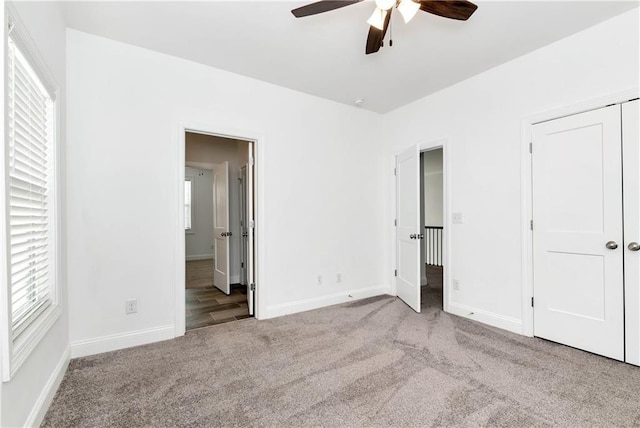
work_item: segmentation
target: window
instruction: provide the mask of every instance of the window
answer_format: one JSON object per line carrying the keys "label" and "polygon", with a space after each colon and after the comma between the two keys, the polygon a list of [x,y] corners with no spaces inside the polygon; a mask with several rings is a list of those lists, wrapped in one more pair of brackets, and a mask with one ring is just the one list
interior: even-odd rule
{"label": "window", "polygon": [[185,194],[184,207],[185,229],[187,231],[191,231],[192,225],[192,197],[193,181],[192,177],[185,177],[185,183],[184,196]]}
{"label": "window", "polygon": [[3,326],[3,350],[8,350],[9,357],[2,360],[10,365],[3,372],[5,381],[17,369],[60,314],[61,308],[57,305],[56,232],[56,113],[55,92],[51,90],[51,79],[43,78],[47,74],[38,72],[45,68],[28,38],[10,25],[10,34],[7,40],[5,61],[7,73],[5,93],[6,118],[5,126],[6,150],[3,157],[2,167],[5,183],[4,205],[5,233],[8,245],[5,251],[7,267],[6,283],[8,324]]}

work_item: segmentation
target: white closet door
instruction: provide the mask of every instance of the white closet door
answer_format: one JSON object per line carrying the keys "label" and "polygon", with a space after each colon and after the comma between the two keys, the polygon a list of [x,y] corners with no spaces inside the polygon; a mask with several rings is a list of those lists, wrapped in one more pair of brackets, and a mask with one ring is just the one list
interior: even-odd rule
{"label": "white closet door", "polygon": [[533,127],[533,146],[532,165],[533,175],[534,317],[534,335],[619,360],[624,360],[624,330],[622,212],[622,178],[620,106],[616,105],[538,124]]}
{"label": "white closet door", "polygon": [[624,225],[625,241],[624,245],[625,291],[625,332],[626,362],[640,366],[640,252],[637,247],[640,242],[640,141],[638,119],[640,115],[639,106],[639,100],[622,104],[623,165],[624,207]]}

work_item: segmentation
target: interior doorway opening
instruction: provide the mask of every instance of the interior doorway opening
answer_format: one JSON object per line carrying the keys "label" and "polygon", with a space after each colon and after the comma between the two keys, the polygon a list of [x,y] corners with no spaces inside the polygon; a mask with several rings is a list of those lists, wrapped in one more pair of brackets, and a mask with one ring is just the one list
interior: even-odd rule
{"label": "interior doorway opening", "polygon": [[184,214],[185,244],[185,328],[189,330],[233,321],[254,316],[254,214],[254,142],[191,131],[185,131]]}
{"label": "interior doorway opening", "polygon": [[440,147],[420,152],[420,220],[421,236],[420,245],[421,305],[422,309],[431,308],[443,309],[444,247],[444,182],[443,149]]}

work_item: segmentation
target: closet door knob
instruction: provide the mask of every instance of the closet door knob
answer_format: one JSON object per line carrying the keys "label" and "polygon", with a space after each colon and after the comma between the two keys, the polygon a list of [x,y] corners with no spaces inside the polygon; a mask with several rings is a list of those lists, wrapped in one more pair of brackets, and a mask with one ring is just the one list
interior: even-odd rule
{"label": "closet door knob", "polygon": [[631,242],[630,244],[629,242],[628,249],[631,251],[636,251],[640,250],[640,244],[636,242]]}
{"label": "closet door knob", "polygon": [[618,244],[614,241],[608,241],[605,245],[607,249],[614,250],[618,248]]}

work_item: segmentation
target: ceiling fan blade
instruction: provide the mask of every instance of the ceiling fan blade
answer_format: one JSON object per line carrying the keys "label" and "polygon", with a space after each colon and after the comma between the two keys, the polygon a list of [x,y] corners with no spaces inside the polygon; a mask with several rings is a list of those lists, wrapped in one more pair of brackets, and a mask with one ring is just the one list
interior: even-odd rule
{"label": "ceiling fan blade", "polygon": [[299,18],[317,14],[326,12],[337,9],[357,3],[363,0],[322,0],[291,10],[292,14],[297,18]]}
{"label": "ceiling fan blade", "polygon": [[380,30],[374,26],[370,26],[366,44],[366,54],[371,54],[379,51],[381,47],[389,25],[392,12],[391,8],[386,15],[384,21],[383,30]]}
{"label": "ceiling fan blade", "polygon": [[478,6],[466,0],[422,0],[420,3],[420,9],[426,12],[447,18],[458,20],[466,20],[474,13]]}

